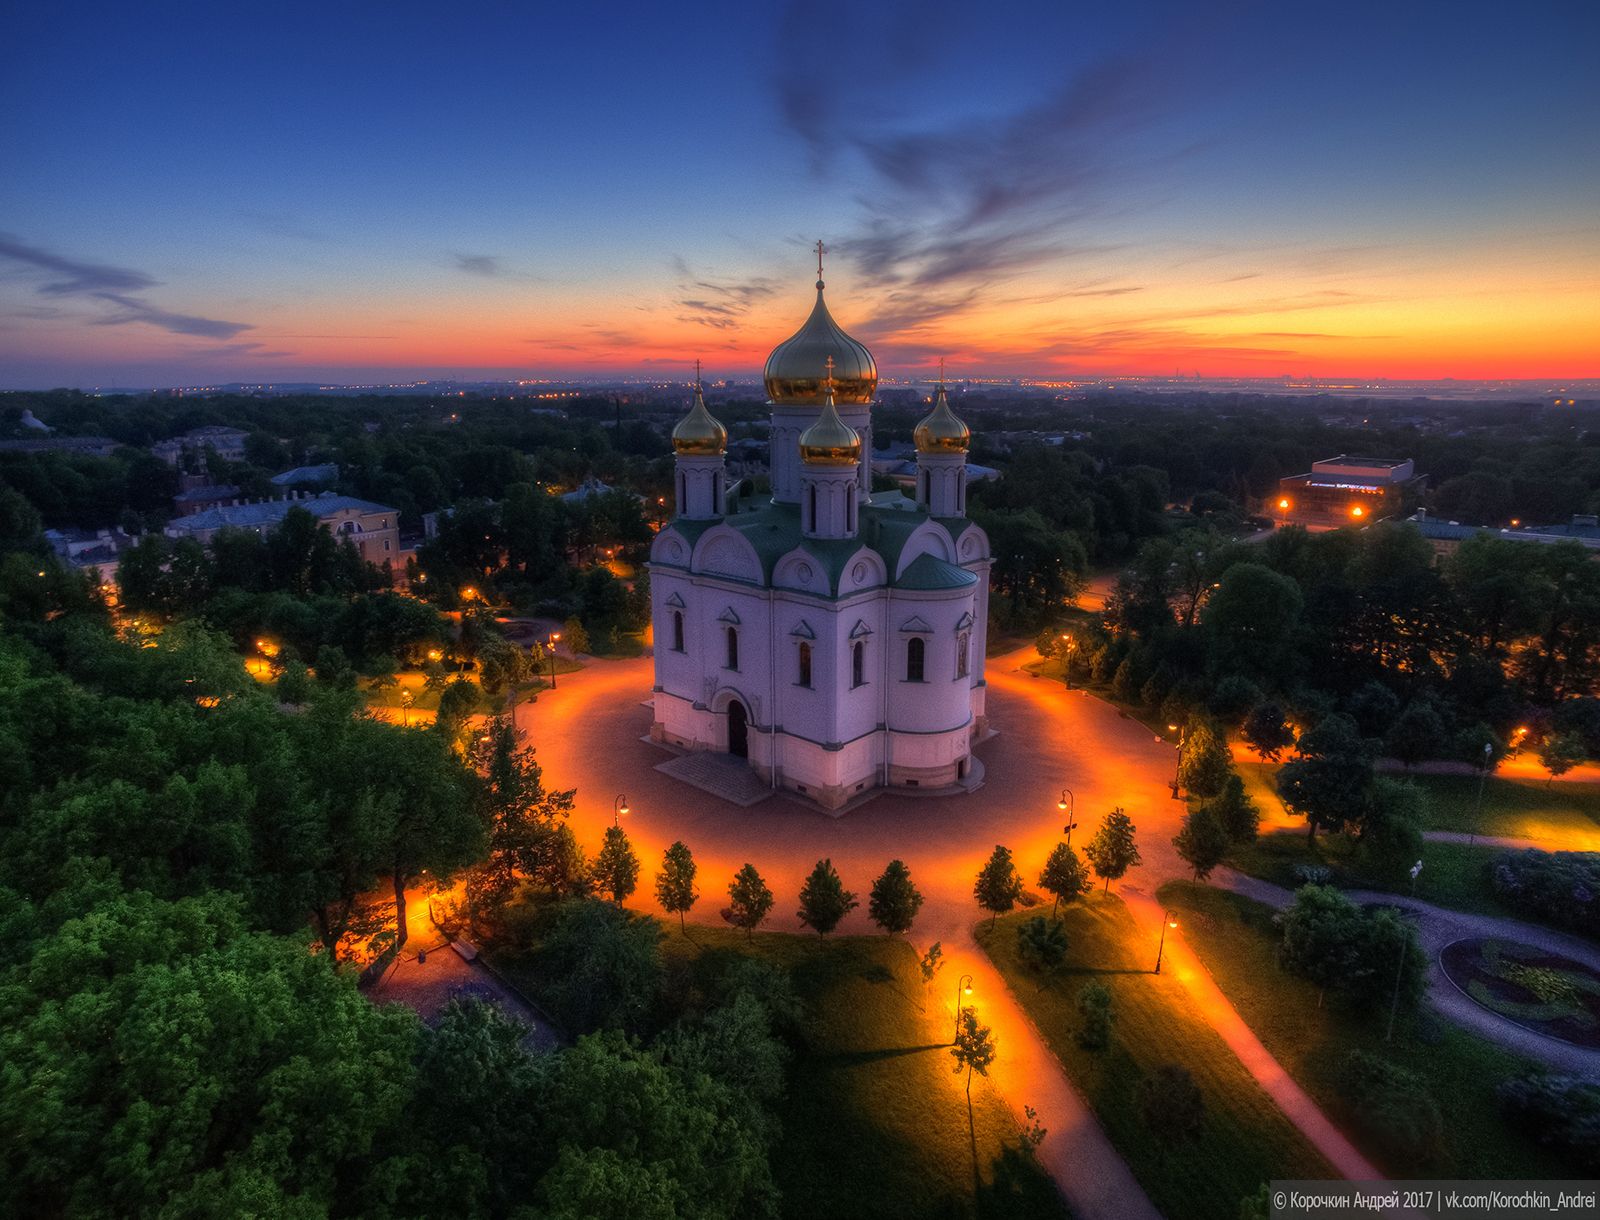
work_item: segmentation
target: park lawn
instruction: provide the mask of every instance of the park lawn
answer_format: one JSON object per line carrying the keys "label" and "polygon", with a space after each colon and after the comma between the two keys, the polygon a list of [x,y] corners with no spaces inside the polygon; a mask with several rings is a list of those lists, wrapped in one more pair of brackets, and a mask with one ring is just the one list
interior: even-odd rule
{"label": "park lawn", "polygon": [[1408,777],[1427,793],[1429,809],[1428,829],[1539,840],[1547,844],[1549,850],[1592,849],[1589,844],[1600,832],[1600,785],[1584,783],[1548,784],[1535,780],[1494,776],[1485,782],[1481,813],[1477,803],[1479,780],[1474,776],[1421,774]]}
{"label": "park lawn", "polygon": [[844,937],[827,939],[772,933],[747,937],[734,929],[691,926],[685,932],[667,924],[663,952],[669,968],[687,971],[690,980],[715,974],[732,954],[762,957],[787,971],[809,1013],[804,1048],[791,1067],[789,1091],[781,1109],[783,1133],[771,1159],[785,1217],[951,1218],[1066,1218],[1069,1214],[1053,1183],[1021,1145],[1015,1119],[986,1080],[973,1078],[973,1129],[970,1134],[963,1082],[949,1053],[949,1032],[921,981],[917,953],[903,940],[887,937]]}
{"label": "park lawn", "polygon": [[[1492,776],[1484,782],[1481,812],[1478,801],[1479,779],[1474,775],[1413,773],[1385,770],[1380,774],[1416,784],[1426,794],[1428,811],[1425,829],[1544,841],[1548,850],[1594,850],[1590,843],[1600,836],[1600,785],[1583,783],[1546,784],[1537,780]],[[1303,819],[1288,812],[1274,787],[1279,764],[1240,762],[1235,765],[1249,793],[1263,812],[1263,825],[1282,824],[1305,826]]]}
{"label": "park lawn", "polygon": [[1231,846],[1226,862],[1237,871],[1294,890],[1304,883],[1294,872],[1298,866],[1323,866],[1331,871],[1330,883],[1340,887],[1403,894],[1443,907],[1478,914],[1528,920],[1531,916],[1500,903],[1487,879],[1491,863],[1507,851],[1500,847],[1451,842],[1425,841],[1420,851],[1424,867],[1414,886],[1405,870],[1398,877],[1369,869],[1357,853],[1354,842],[1343,835],[1320,834],[1313,843],[1299,830],[1291,832],[1265,833],[1252,842]]}
{"label": "park lawn", "polygon": [[[1266,1094],[1192,1004],[1183,985],[1173,975],[1153,975],[1149,939],[1137,929],[1120,897],[1094,896],[1062,909],[1069,942],[1068,964],[1041,989],[1038,977],[1021,964],[1017,951],[1017,928],[1036,912],[1015,913],[977,931],[982,944],[1157,1208],[1166,1215],[1205,1220],[1236,1220],[1242,1201],[1268,1180],[1333,1178],[1338,1175]],[[1165,1147],[1146,1126],[1136,1098],[1140,1079],[1168,1062],[1190,1071],[1204,1098],[1205,1116],[1200,1139],[1179,1149]],[[1089,982],[1101,982],[1112,992],[1115,1020],[1110,1048],[1097,1052],[1078,1045],[1077,993]]]}
{"label": "park lawn", "polygon": [[[1383,1042],[1385,1013],[1354,1016],[1330,1000],[1319,1006],[1316,986],[1280,971],[1276,957],[1278,938],[1270,907],[1233,893],[1189,882],[1171,882],[1159,890],[1161,900],[1180,912],[1186,939],[1241,1017],[1288,1073],[1379,1167],[1398,1177],[1456,1177],[1473,1179],[1560,1178],[1575,1172],[1503,1119],[1493,1093],[1499,1082],[1528,1068],[1528,1062],[1448,1023],[1426,1008],[1397,1022],[1393,1043]],[[1445,1116],[1445,1155],[1438,1165],[1398,1165],[1348,1124],[1349,1114],[1335,1082],[1343,1059],[1353,1048],[1377,1053],[1423,1077]]]}

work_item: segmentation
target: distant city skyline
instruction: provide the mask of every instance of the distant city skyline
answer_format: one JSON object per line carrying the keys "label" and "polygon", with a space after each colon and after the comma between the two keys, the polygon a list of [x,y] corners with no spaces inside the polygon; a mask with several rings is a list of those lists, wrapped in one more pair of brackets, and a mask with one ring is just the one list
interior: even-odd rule
{"label": "distant city skyline", "polygon": [[0,81],[0,388],[660,376],[749,377],[811,309],[815,239],[825,240],[829,307],[891,377],[924,377],[943,354],[954,377],[1192,376],[1381,379],[1588,379],[1600,375],[1600,85],[1575,52],[1600,44],[1600,9],[1574,0],[1513,13],[1500,4],[1192,7],[1138,2],[1110,12],[1030,2],[851,5],[810,0],[782,5],[612,6],[604,23],[579,11],[361,3],[259,10],[201,4],[36,6],[10,15]]}

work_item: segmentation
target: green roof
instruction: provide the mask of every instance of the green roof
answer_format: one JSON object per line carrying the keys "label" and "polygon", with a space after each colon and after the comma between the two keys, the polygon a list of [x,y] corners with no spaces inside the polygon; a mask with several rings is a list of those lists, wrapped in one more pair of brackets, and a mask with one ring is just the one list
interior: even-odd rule
{"label": "green roof", "polygon": [[[797,549],[811,556],[827,574],[829,590],[836,593],[846,564],[865,547],[876,552],[883,560],[894,587],[926,590],[957,588],[977,583],[976,575],[931,555],[918,556],[897,581],[893,577],[905,546],[914,532],[931,519],[928,513],[898,491],[875,493],[861,509],[857,538],[828,540],[806,538],[800,526],[799,505],[764,502],[731,513],[720,520],[690,521],[675,519],[666,526],[685,540],[692,549],[709,529],[723,523],[741,533],[754,549],[761,564],[764,584],[770,585],[778,560]],[[937,518],[955,540],[973,523],[963,518]]]}
{"label": "green roof", "polygon": [[936,590],[960,588],[977,584],[978,579],[975,574],[925,552],[914,560],[894,583],[897,588],[912,590]]}

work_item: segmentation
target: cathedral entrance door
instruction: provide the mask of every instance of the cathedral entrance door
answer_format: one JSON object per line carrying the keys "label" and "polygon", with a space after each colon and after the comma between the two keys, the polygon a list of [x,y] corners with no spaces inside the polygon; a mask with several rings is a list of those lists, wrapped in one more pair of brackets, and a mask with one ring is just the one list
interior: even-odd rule
{"label": "cathedral entrance door", "polygon": [[748,757],[748,730],[746,709],[741,702],[735,700],[730,703],[727,711],[728,725],[728,751],[730,755],[744,758]]}

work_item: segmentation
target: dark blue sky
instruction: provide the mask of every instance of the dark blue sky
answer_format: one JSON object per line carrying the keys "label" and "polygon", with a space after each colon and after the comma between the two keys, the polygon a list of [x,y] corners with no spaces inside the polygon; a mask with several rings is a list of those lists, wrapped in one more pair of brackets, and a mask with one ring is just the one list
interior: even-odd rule
{"label": "dark blue sky", "polygon": [[560,6],[502,3],[12,5],[0,67],[0,384],[326,378],[679,367],[696,355],[743,372],[804,315],[809,241],[829,240],[834,311],[896,365],[915,368],[943,350],[986,372],[1128,371],[1592,374],[1599,299],[1600,4],[1374,4],[752,4]]}

